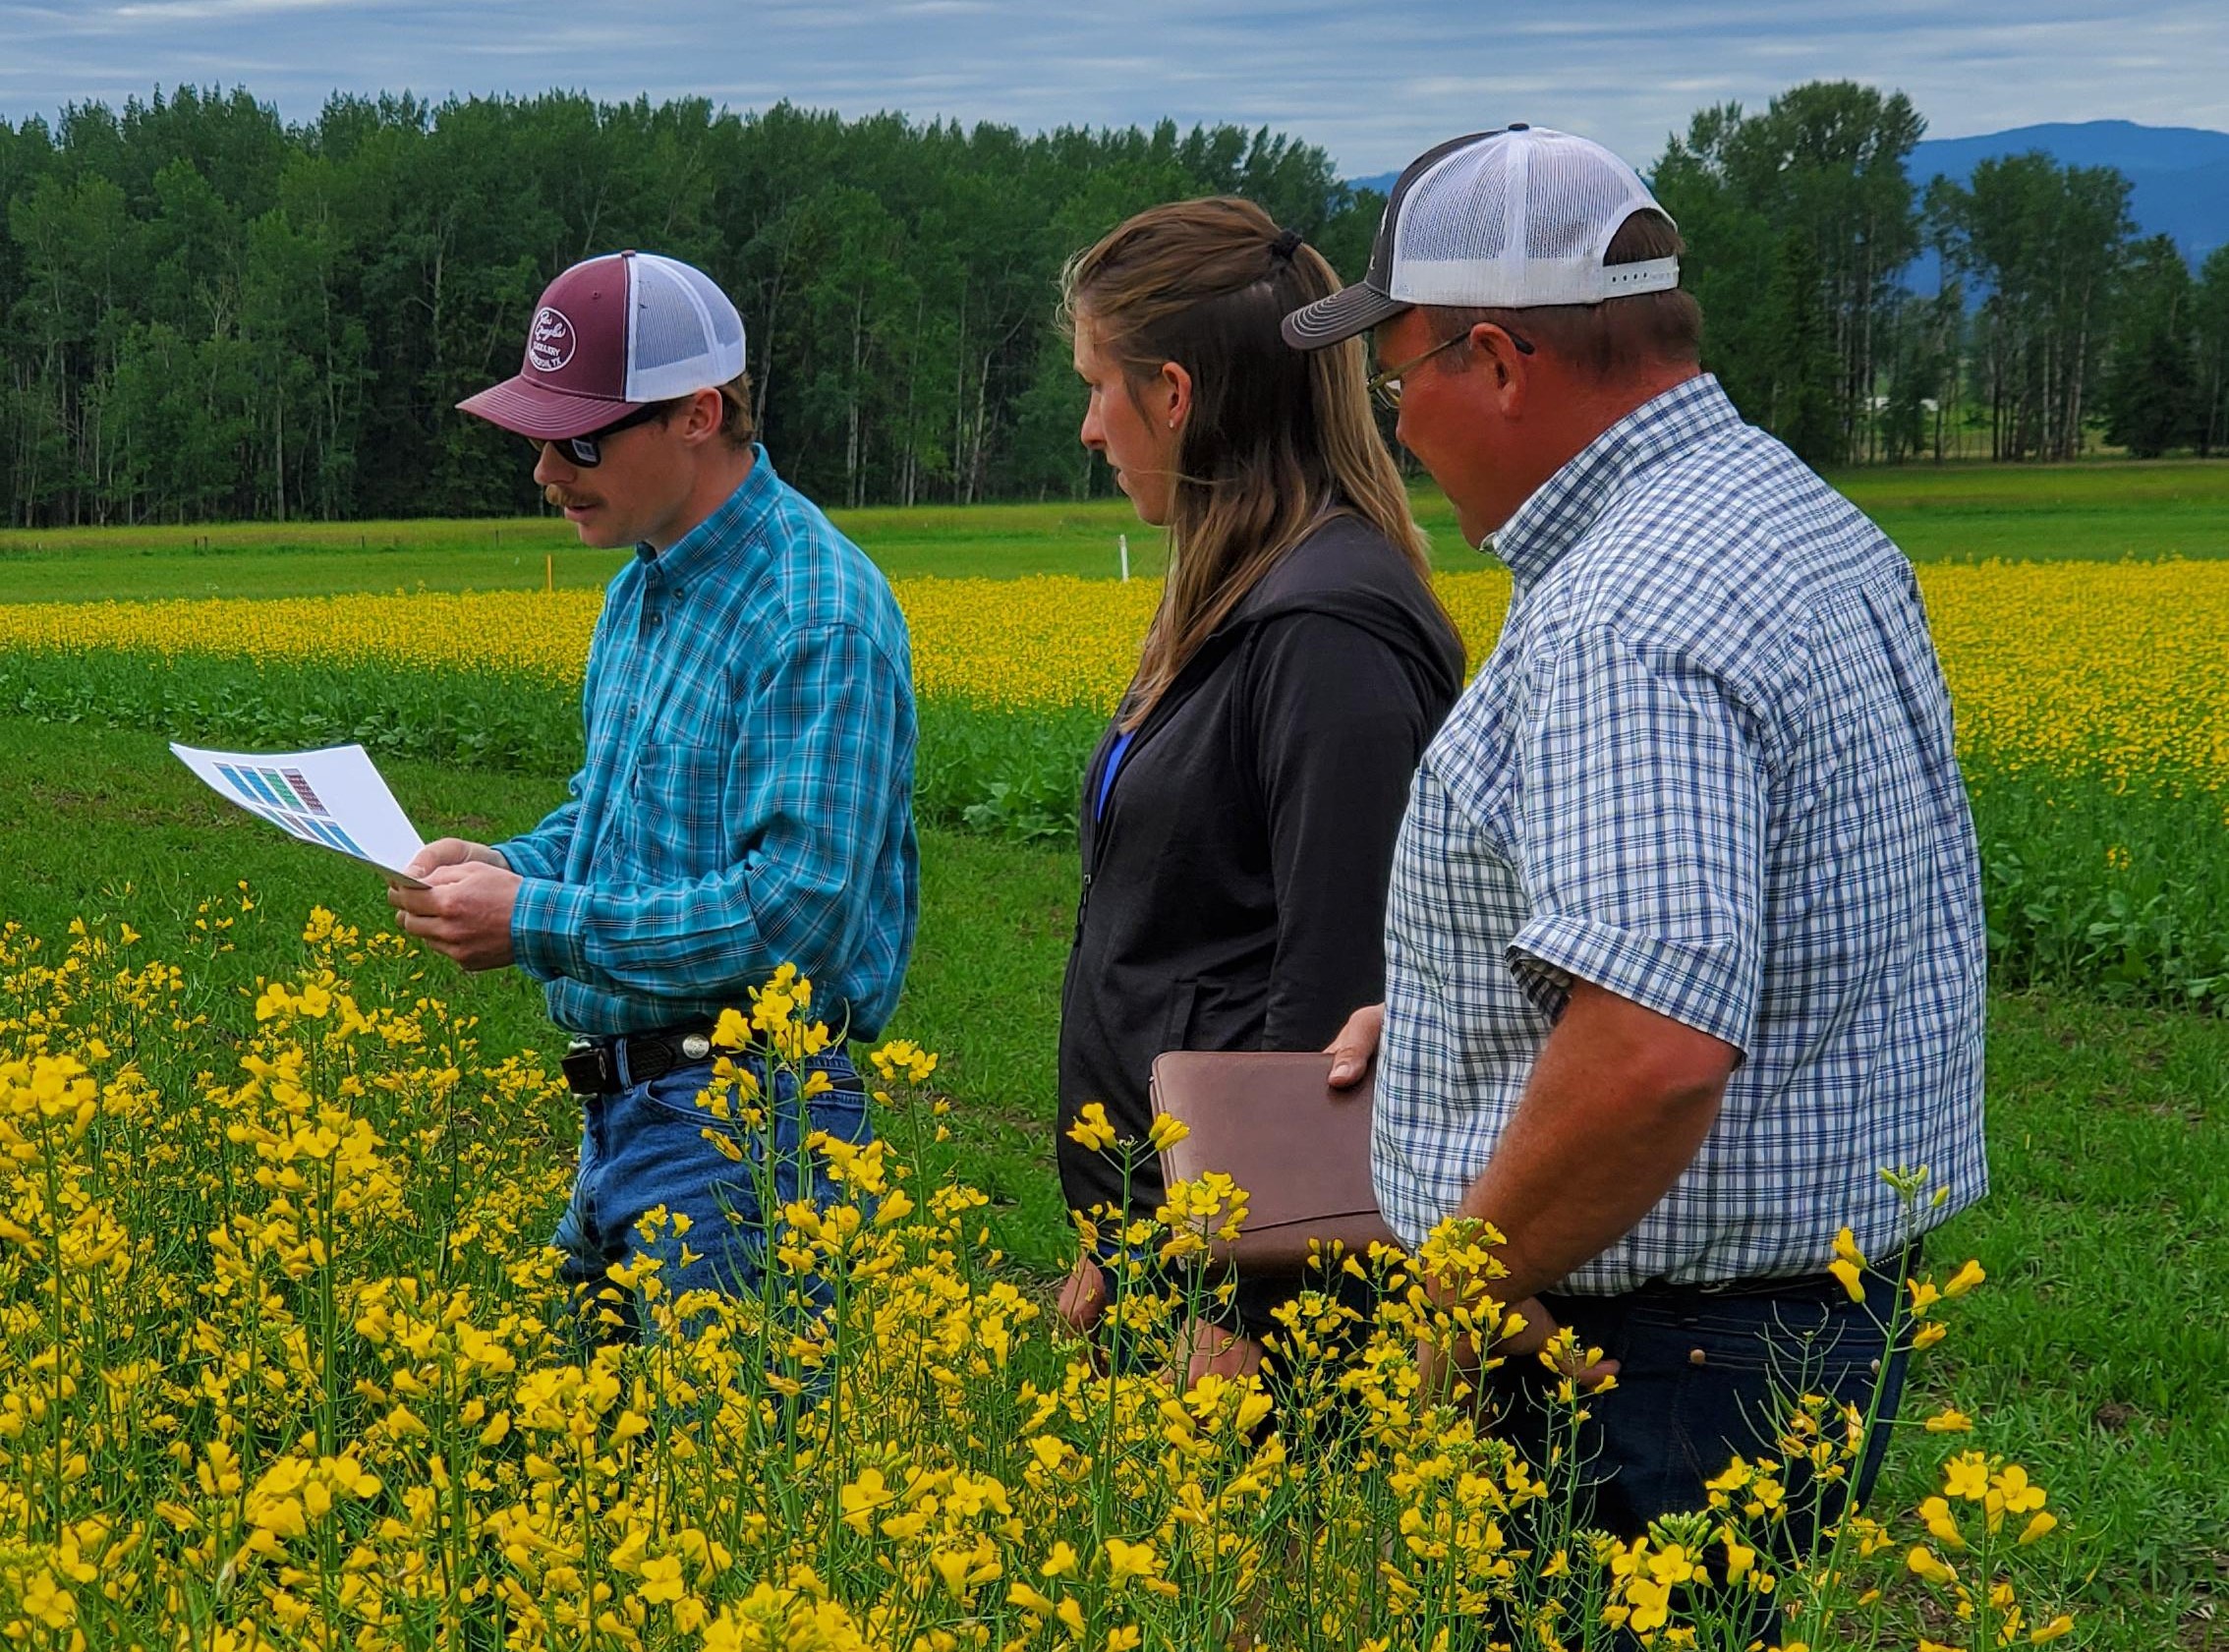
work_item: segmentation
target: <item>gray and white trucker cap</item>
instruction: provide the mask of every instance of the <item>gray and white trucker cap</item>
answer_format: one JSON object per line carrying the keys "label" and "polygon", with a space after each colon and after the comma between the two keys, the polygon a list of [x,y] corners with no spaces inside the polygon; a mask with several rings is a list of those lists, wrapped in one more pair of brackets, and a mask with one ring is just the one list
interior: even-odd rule
{"label": "gray and white trucker cap", "polygon": [[1603,258],[1620,228],[1637,210],[1663,210],[1633,169],[1600,143],[1561,132],[1516,123],[1503,130],[1464,136],[1439,145],[1410,163],[1392,188],[1363,280],[1286,316],[1282,335],[1295,349],[1315,349],[1343,341],[1415,305],[1506,309],[1582,305],[1678,286],[1680,261],[1674,256],[1607,266]]}

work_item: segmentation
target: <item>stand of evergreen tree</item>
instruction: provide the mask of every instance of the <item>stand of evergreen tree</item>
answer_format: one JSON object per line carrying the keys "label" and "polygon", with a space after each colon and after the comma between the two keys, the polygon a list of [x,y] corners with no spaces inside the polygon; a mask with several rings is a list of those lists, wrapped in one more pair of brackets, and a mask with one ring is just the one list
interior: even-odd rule
{"label": "stand of evergreen tree", "polygon": [[0,471],[17,524],[518,512],[536,504],[519,441],[452,410],[457,399],[515,370],[530,310],[545,281],[575,259],[625,246],[658,250],[699,263],[743,309],[762,427],[792,479],[830,503],[1033,497],[1106,486],[1075,442],[1074,375],[1054,326],[1055,283],[1062,258],[1143,204],[1217,192],[1249,196],[1349,268],[1363,264],[1379,204],[1345,190],[1320,147],[1233,127],[1024,134],[884,115],[850,122],[787,105],[739,116],[700,100],[610,105],[568,94],[449,101],[337,96],[308,125],[290,126],[251,95],[182,89],[114,111],[94,103],[0,130]]}
{"label": "stand of evergreen tree", "polygon": [[[1143,204],[1204,194],[1240,193],[1312,239],[1350,279],[1361,272],[1383,201],[1341,183],[1326,152],[1296,138],[1229,126],[1048,133],[774,108],[740,115],[700,100],[600,104],[572,93],[447,101],[336,95],[313,122],[292,125],[251,95],[184,87],[116,109],[88,103],[0,129],[0,476],[15,525],[518,512],[537,502],[516,441],[452,410],[458,398],[514,369],[529,311],[545,280],[574,259],[628,245],[670,253],[705,266],[744,309],[762,426],[787,476],[831,504],[1086,495],[1109,484],[1074,439],[1080,403],[1053,307],[1061,260]],[[2229,441],[2229,248],[2193,273],[2171,243],[2134,240],[2126,178],[2030,154],[1982,163],[1968,182],[1915,191],[1907,168],[1925,124],[1903,94],[1823,82],[1793,88],[1754,114],[1730,104],[1701,111],[1656,162],[1652,181],[1689,242],[1686,278],[1706,309],[1706,360],[1743,409],[1820,465],[1878,460],[2071,457],[2103,440],[2134,452],[2215,451]],[[1941,291],[1914,293],[1907,273],[1925,248],[1941,258]]]}

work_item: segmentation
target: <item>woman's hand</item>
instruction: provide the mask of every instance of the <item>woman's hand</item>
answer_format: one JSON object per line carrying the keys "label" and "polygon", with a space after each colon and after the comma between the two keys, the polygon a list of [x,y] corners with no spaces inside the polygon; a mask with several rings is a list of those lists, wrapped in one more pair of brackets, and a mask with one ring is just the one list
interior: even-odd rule
{"label": "woman's hand", "polygon": [[1057,1302],[1056,1311],[1062,1323],[1077,1336],[1087,1335],[1104,1315],[1109,1299],[1103,1272],[1089,1255],[1080,1258],[1075,1268],[1063,1283]]}
{"label": "woman's hand", "polygon": [[1187,1390],[1209,1374],[1236,1380],[1258,1372],[1264,1356],[1263,1346],[1244,1336],[1211,1324],[1191,1320],[1183,1329],[1183,1345],[1187,1351],[1185,1386]]}

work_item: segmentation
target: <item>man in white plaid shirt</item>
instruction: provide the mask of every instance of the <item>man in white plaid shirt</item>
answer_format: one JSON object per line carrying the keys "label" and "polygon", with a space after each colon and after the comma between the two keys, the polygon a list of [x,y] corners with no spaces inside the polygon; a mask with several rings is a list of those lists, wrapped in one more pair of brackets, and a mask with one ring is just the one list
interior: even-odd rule
{"label": "man in white plaid shirt", "polygon": [[[1881,1333],[1907,1226],[1935,1224],[1985,1192],[1981,1090],[1984,939],[1974,834],[1953,750],[1951,710],[1911,567],[1890,541],[1773,438],[1746,425],[1698,362],[1700,313],[1678,284],[1678,233],[1633,172],[1597,144],[1515,126],[1451,142],[1415,161],[1395,185],[1365,281],[1286,319],[1287,341],[1309,349],[1372,328],[1401,438],[1444,486],[1468,537],[1509,564],[1514,600],[1499,644],[1424,757],[1397,852],[1388,914],[1388,1002],[1359,1012],[1336,1046],[1336,1081],[1357,1080],[1381,1039],[1374,1174],[1388,1221],[1412,1247],[1445,1217],[1478,1217],[1504,1234],[1505,1289],[1528,1322],[1486,1386],[1519,1433],[1529,1355],[1560,1321],[1604,1352],[1619,1387],[1594,1402],[1598,1523],[1630,1535],[1658,1513],[1704,1506],[1703,1479],[1765,1447],[1757,1419],[1794,1389],[1858,1398],[1885,1377],[1892,1414],[1904,1365]],[[1877,1266],[1857,1304],[1826,1271],[1844,1225]],[[1925,1165],[1948,1197],[1912,1220],[1881,1169]]]}

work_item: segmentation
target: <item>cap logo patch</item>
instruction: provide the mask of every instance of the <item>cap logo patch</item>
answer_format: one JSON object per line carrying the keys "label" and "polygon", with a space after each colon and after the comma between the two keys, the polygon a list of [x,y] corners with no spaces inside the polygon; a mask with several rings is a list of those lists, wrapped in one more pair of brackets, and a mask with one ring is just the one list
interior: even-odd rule
{"label": "cap logo patch", "polygon": [[544,372],[554,372],[563,369],[573,357],[578,336],[568,317],[553,308],[544,305],[537,312],[532,325],[527,352],[528,363],[536,370]]}

